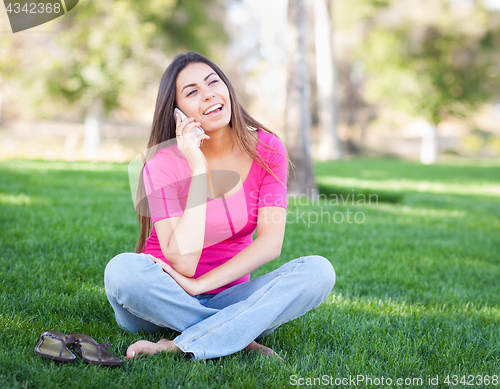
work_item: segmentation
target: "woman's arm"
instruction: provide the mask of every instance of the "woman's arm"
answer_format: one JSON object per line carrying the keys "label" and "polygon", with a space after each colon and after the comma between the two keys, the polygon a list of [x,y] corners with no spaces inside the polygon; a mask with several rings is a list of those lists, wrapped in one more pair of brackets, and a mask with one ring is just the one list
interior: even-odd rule
{"label": "woman's arm", "polygon": [[183,122],[178,114],[176,120],[177,147],[187,160],[191,171],[191,181],[184,213],[181,217],[174,217],[156,221],[155,227],[162,252],[164,256],[180,274],[190,277],[194,275],[202,252],[205,235],[207,197],[207,180],[208,170],[206,158],[199,147],[199,142],[210,137],[206,134],[201,134],[192,139],[190,134],[200,123],[191,118],[187,118]]}
{"label": "woman's arm", "polygon": [[164,256],[178,272],[185,276],[190,277],[194,275],[203,248],[205,229],[207,200],[207,169],[200,168],[192,171],[192,178],[188,194],[186,206],[182,217],[174,217],[160,220],[155,223],[155,227],[162,252]]}
{"label": "woman's arm", "polygon": [[174,279],[188,294],[193,295],[201,294],[220,287],[238,279],[254,271],[263,265],[280,256],[286,223],[286,209],[281,207],[261,207],[258,212],[257,225],[257,237],[251,244],[227,262],[196,279],[191,279],[184,276],[159,259],[153,258],[154,261],[161,264],[164,270],[171,275]]}

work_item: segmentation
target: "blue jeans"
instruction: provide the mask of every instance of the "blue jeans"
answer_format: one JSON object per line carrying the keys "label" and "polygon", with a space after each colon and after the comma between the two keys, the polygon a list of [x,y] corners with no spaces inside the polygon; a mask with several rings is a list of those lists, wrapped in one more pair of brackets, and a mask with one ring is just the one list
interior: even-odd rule
{"label": "blue jeans", "polygon": [[335,272],[329,261],[320,256],[313,255],[292,260],[274,271],[241,284],[236,285],[217,294],[206,294],[190,296],[156,263],[145,254],[125,253],[116,256],[108,264],[105,271],[105,286],[107,296],[115,312],[116,320],[121,327],[131,332],[147,331],[154,332],[164,329],[172,329],[182,333],[173,340],[177,347],[197,360],[225,356],[243,349],[253,341],[270,333],[280,325],[294,319],[319,306],[328,296],[335,283]]}

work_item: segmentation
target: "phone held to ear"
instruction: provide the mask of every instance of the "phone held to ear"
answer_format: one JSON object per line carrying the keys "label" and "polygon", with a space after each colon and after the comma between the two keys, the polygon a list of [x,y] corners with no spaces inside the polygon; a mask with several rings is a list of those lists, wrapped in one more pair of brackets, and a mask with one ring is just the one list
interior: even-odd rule
{"label": "phone held to ear", "polygon": [[[204,134],[204,130],[200,127],[195,127],[193,131],[190,132],[191,136],[192,139],[196,137],[197,135]],[[179,114],[181,119],[181,121],[183,121],[188,118],[187,117],[180,109],[176,108],[175,107],[174,114],[174,118],[176,118],[177,114]],[[203,141],[202,139],[199,143],[198,147],[201,147]]]}

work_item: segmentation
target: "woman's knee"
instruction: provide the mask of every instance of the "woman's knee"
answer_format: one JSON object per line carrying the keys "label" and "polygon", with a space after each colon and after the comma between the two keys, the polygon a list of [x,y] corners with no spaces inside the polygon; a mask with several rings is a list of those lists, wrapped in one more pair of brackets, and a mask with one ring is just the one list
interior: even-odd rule
{"label": "woman's knee", "polygon": [[129,253],[123,253],[114,257],[106,266],[104,274],[105,288],[107,292],[109,292],[123,284],[133,285],[133,280],[138,273],[141,263],[140,258],[143,254]]}
{"label": "woman's knee", "polygon": [[324,257],[317,255],[312,255],[303,258],[305,263],[308,265],[309,278],[311,282],[315,287],[322,288],[330,292],[334,286],[336,281],[336,274],[332,265],[330,261]]}

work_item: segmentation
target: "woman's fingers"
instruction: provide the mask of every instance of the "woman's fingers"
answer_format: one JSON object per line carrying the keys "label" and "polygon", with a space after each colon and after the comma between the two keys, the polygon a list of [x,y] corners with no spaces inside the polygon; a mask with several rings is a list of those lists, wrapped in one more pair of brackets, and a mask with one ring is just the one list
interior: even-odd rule
{"label": "woman's fingers", "polygon": [[174,269],[162,260],[151,255],[152,254],[147,254],[154,262],[160,264],[160,265],[164,271],[172,276],[178,274]]}
{"label": "woman's fingers", "polygon": [[180,124],[176,133],[177,145],[180,150],[186,150],[190,148],[198,148],[201,146],[203,139],[210,139],[210,136],[203,132],[199,134],[197,129],[201,126],[201,122],[194,121],[194,118],[187,118]]}
{"label": "woman's fingers", "polygon": [[205,133],[201,134],[200,134],[196,136],[196,140],[199,141],[201,141],[205,139],[210,139],[210,136],[209,136]]}
{"label": "woman's fingers", "polygon": [[182,121],[179,121],[179,117],[176,122],[177,127],[176,128],[176,134],[177,136],[181,135],[185,136],[195,128],[201,126],[201,123],[194,120],[196,119],[192,118],[188,118]]}
{"label": "woman's fingers", "polygon": [[147,254],[154,262],[160,264],[162,268],[165,272],[169,273],[169,270],[172,269],[170,266],[160,259],[155,257],[150,254]]}
{"label": "woman's fingers", "polygon": [[[184,120],[176,132],[177,141],[182,143],[180,147],[190,145],[192,141],[194,145],[198,146],[201,140],[206,139],[210,139],[209,135],[199,134],[204,136],[196,135],[196,128],[201,126],[201,123],[195,121],[191,118],[189,118]],[[191,120],[190,123],[186,121]]]}
{"label": "woman's fingers", "polygon": [[187,118],[181,122],[177,117],[176,128],[176,134],[177,146],[179,150],[186,158],[192,171],[206,168],[206,162],[202,161],[203,153],[200,148],[202,139],[209,139],[209,136],[200,137],[196,135],[195,128],[201,126],[201,122],[196,122],[194,118]]}
{"label": "woman's fingers", "polygon": [[155,257],[150,254],[145,254],[148,256],[155,262],[161,265],[163,270],[172,277],[176,283],[183,288],[186,292],[192,296],[198,294],[196,287],[196,280],[194,280],[184,276],[163,261]]}

